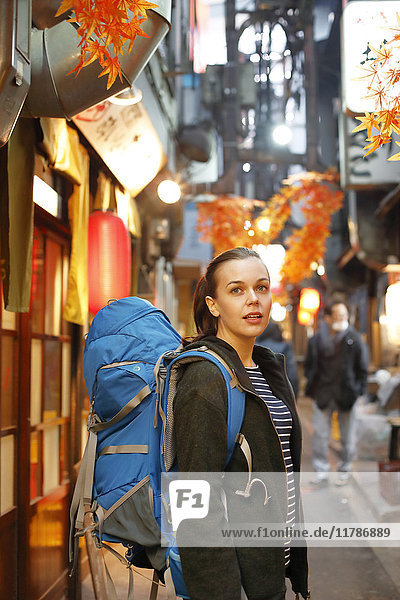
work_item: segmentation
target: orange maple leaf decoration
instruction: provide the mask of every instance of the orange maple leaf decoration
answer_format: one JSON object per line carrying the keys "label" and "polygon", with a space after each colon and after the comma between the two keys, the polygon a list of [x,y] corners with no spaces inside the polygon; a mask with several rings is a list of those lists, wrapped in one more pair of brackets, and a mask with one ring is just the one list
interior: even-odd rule
{"label": "orange maple leaf decoration", "polygon": [[343,201],[343,191],[336,189],[339,179],[337,171],[332,168],[324,173],[320,173],[312,171],[293,175],[282,182],[284,186],[271,198],[273,202],[260,214],[259,218],[266,218],[271,222],[271,226],[266,235],[263,243],[267,244],[272,242],[282,230],[291,211],[291,204],[299,203],[306,222],[302,228],[295,228],[291,236],[284,241],[287,248],[281,272],[283,283],[295,285],[312,275],[311,263],[322,261],[326,248],[326,241],[330,234],[331,215],[342,207]]}
{"label": "orange maple leaf decoration", "polygon": [[[258,244],[267,245],[275,240],[283,229],[291,213],[291,205],[299,202],[305,219],[305,225],[300,229],[295,229],[290,237],[285,242],[287,249],[281,273],[283,283],[295,285],[312,275],[311,263],[320,261],[324,256],[326,248],[326,241],[330,234],[331,215],[342,207],[343,201],[343,192],[337,189],[338,175],[335,170],[331,169],[323,173],[307,172],[294,175],[283,181],[283,187],[269,199],[268,206],[253,220],[254,208],[264,204],[259,201],[228,195],[222,195],[212,201],[198,204],[198,222],[197,227],[203,240],[213,244],[215,254],[239,245],[249,247]],[[271,224],[267,232],[262,232],[257,225],[263,219]]]}
{"label": "orange maple leaf decoration", "polygon": [[82,68],[98,60],[103,69],[99,76],[108,75],[107,84],[107,90],[111,87],[118,76],[122,83],[122,75],[119,57],[124,51],[128,42],[127,53],[131,52],[136,36],[150,37],[140,28],[147,17],[147,11],[158,6],[146,0],[63,0],[56,14],[58,16],[68,11],[73,13],[69,21],[77,23],[78,27],[77,31],[81,39],[80,44],[80,55],[79,62],[70,73],[75,72],[77,76]]}
{"label": "orange maple leaf decoration", "polygon": [[353,129],[353,133],[366,129],[368,138],[370,138],[372,134],[372,129],[375,128],[379,131],[379,123],[377,119],[374,114],[375,113],[370,113],[366,112],[364,117],[354,117],[362,123]]}
{"label": "orange maple leaf decoration", "polygon": [[[369,48],[373,56],[367,61],[367,65],[362,68],[364,74],[356,79],[369,79],[367,88],[369,93],[366,98],[375,98],[376,109],[371,113],[365,112],[365,117],[356,117],[362,123],[353,129],[353,134],[366,128],[367,132],[366,141],[371,143],[365,145],[364,150],[366,150],[365,157],[391,141],[393,132],[400,136],[400,100],[399,93],[400,73],[399,49],[400,33],[400,16],[396,13],[397,27],[387,28],[396,33],[390,41],[381,43],[378,49],[369,44]],[[396,153],[387,160],[394,161],[400,160],[400,153]],[[377,129],[377,135],[372,135],[372,129]]]}
{"label": "orange maple leaf decoration", "polygon": [[370,137],[365,140],[371,142],[362,149],[364,150],[368,150],[364,156],[364,157],[367,156],[383,145],[390,142],[391,140],[390,136],[386,134],[380,134],[382,133]]}
{"label": "orange maple leaf decoration", "polygon": [[198,210],[198,215],[197,228],[200,233],[200,238],[204,241],[211,243],[215,253],[219,253],[236,246],[240,246],[251,247],[255,244],[262,243],[262,239],[261,232],[251,226],[253,212],[255,207],[260,207],[265,206],[263,202],[242,197],[224,194],[209,202],[202,202],[197,204]]}
{"label": "orange maple leaf decoration", "polygon": [[[400,160],[400,152],[397,153],[388,158],[389,161],[396,161]],[[399,146],[400,146],[400,143],[396,141],[395,143]]]}

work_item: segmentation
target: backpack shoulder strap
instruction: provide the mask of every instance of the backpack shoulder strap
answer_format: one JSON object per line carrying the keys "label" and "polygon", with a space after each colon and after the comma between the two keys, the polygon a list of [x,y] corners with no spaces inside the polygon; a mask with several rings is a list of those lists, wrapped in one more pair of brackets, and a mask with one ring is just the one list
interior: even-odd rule
{"label": "backpack shoulder strap", "polygon": [[[261,480],[252,478],[252,453],[248,442],[244,435],[240,432],[244,416],[245,406],[245,392],[241,387],[235,373],[217,353],[205,347],[205,349],[201,351],[210,355],[209,359],[215,364],[219,364],[222,372],[227,383],[228,397],[227,438],[228,436],[228,452],[226,461],[224,467],[226,467],[232,456],[235,445],[237,442],[247,462],[248,470],[248,481],[244,490],[237,490],[236,494],[241,495],[247,498],[251,495],[251,488],[253,483]],[[265,493],[265,498],[264,505],[269,501],[268,492],[264,483]],[[230,379],[229,384],[226,375],[226,371],[229,375]]]}
{"label": "backpack shoulder strap", "polygon": [[[238,379],[235,373],[221,356],[217,353],[207,348],[208,349],[201,352],[214,358],[213,362],[219,366],[227,383],[228,399],[227,434],[228,452],[226,461],[224,466],[226,467],[230,460],[234,451],[235,443],[239,440],[240,430],[243,421],[245,408],[245,393],[240,386]],[[230,381],[228,382],[225,372],[229,375]]]}
{"label": "backpack shoulder strap", "polygon": [[240,386],[237,376],[224,359],[217,353],[205,346],[196,349],[185,351],[172,361],[171,366],[178,361],[183,364],[197,360],[208,360],[217,366],[220,370],[225,380],[228,396],[227,435],[227,439],[228,451],[225,466],[229,463],[234,450],[235,444],[239,439],[240,429],[243,421],[245,408],[245,393]]}

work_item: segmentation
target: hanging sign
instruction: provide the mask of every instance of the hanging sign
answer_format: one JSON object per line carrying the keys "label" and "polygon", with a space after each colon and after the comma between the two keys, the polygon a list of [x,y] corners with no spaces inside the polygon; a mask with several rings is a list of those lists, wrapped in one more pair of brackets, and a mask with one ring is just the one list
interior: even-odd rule
{"label": "hanging sign", "polygon": [[80,113],[73,118],[74,122],[126,190],[134,197],[152,180],[167,161],[160,139],[142,102],[136,104],[125,106],[118,105],[105,101]]}
{"label": "hanging sign", "polygon": [[367,111],[371,113],[376,107],[374,98],[365,98],[372,92],[367,87],[369,79],[361,77],[366,73],[361,69],[374,54],[369,48],[369,44],[378,50],[385,36],[388,40],[393,38],[396,32],[389,28],[396,27],[397,21],[396,13],[400,15],[400,1],[386,0],[378,1],[374,0],[366,1],[348,2],[343,11],[341,34],[341,67],[342,101],[343,110],[355,114],[361,114]]}
{"label": "hanging sign", "polygon": [[339,115],[340,175],[340,183],[342,188],[347,189],[353,189],[369,187],[375,187],[381,185],[400,183],[400,170],[397,162],[389,162],[387,159],[399,148],[393,142],[385,145],[376,152],[371,154],[364,158],[365,151],[362,150],[366,143],[365,138],[365,131],[354,133],[351,131],[360,123],[356,119],[344,114]]}

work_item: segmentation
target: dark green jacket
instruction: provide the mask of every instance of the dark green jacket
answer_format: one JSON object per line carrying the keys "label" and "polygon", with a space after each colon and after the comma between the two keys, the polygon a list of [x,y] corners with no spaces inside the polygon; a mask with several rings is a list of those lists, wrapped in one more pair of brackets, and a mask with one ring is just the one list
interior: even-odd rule
{"label": "dark green jacket", "polygon": [[[247,464],[239,447],[236,447],[228,466],[224,469],[227,456],[227,393],[222,375],[217,367],[206,360],[188,365],[179,383],[174,405],[175,435],[178,467],[181,472],[219,472],[224,471],[247,472]],[[240,600],[241,584],[250,600],[279,600],[284,597],[285,583],[284,550],[280,547],[255,547],[199,548],[181,547],[180,552],[185,582],[192,600]],[[254,472],[285,472],[285,466],[279,438],[265,403],[258,397],[236,352],[230,345],[212,335],[188,347],[189,348],[205,345],[219,353],[235,372],[242,387],[246,389],[246,407],[241,431],[245,436],[251,448]],[[284,367],[284,357],[264,348],[255,346],[253,356],[276,397],[284,401],[292,415],[293,425],[290,443],[294,472],[300,471],[301,431],[293,394]],[[290,566],[286,569],[286,575],[290,578],[293,590],[307,597],[308,583],[308,570],[306,548],[292,545]],[[298,515],[300,515],[298,488],[296,494]],[[201,521],[197,520],[193,526],[201,527]]]}
{"label": "dark green jacket", "polygon": [[334,400],[341,411],[350,411],[359,396],[365,393],[367,384],[368,368],[368,350],[359,333],[351,326],[345,331],[333,352],[338,352],[336,371],[337,384],[332,394],[332,366],[335,362],[335,356],[327,353],[324,347],[331,341],[329,331],[326,326],[319,329],[315,335],[308,341],[307,353],[304,366],[305,375],[307,379],[306,394],[315,400],[319,408],[324,409]]}

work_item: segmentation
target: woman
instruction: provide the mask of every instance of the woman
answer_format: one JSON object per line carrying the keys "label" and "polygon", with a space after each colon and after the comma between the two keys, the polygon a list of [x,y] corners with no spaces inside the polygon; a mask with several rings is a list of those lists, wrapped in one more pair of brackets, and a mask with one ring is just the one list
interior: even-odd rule
{"label": "woman", "polygon": [[[194,299],[194,317],[198,334],[187,348],[206,346],[218,353],[236,373],[242,388],[246,390],[246,409],[241,431],[247,440],[251,449],[254,473],[287,473],[288,487],[287,492],[288,506],[284,508],[288,521],[300,518],[299,491],[293,480],[293,472],[300,471],[301,432],[293,395],[284,368],[284,358],[267,349],[254,346],[255,339],[267,326],[271,305],[270,281],[268,271],[257,253],[246,248],[235,248],[219,255],[210,262],[206,274],[198,282]],[[308,598],[306,549],[300,546],[282,547],[232,547],[202,548],[180,547],[183,574],[191,600],[240,600],[242,587],[249,600],[281,600],[285,598],[285,575],[290,578],[294,592]],[[174,405],[175,434],[178,468],[182,472],[245,472],[247,466],[240,448],[236,447],[228,465],[224,468],[227,455],[227,394],[224,381],[217,367],[207,361],[199,361],[188,366],[179,383]],[[193,526],[201,531],[201,521]]]}

